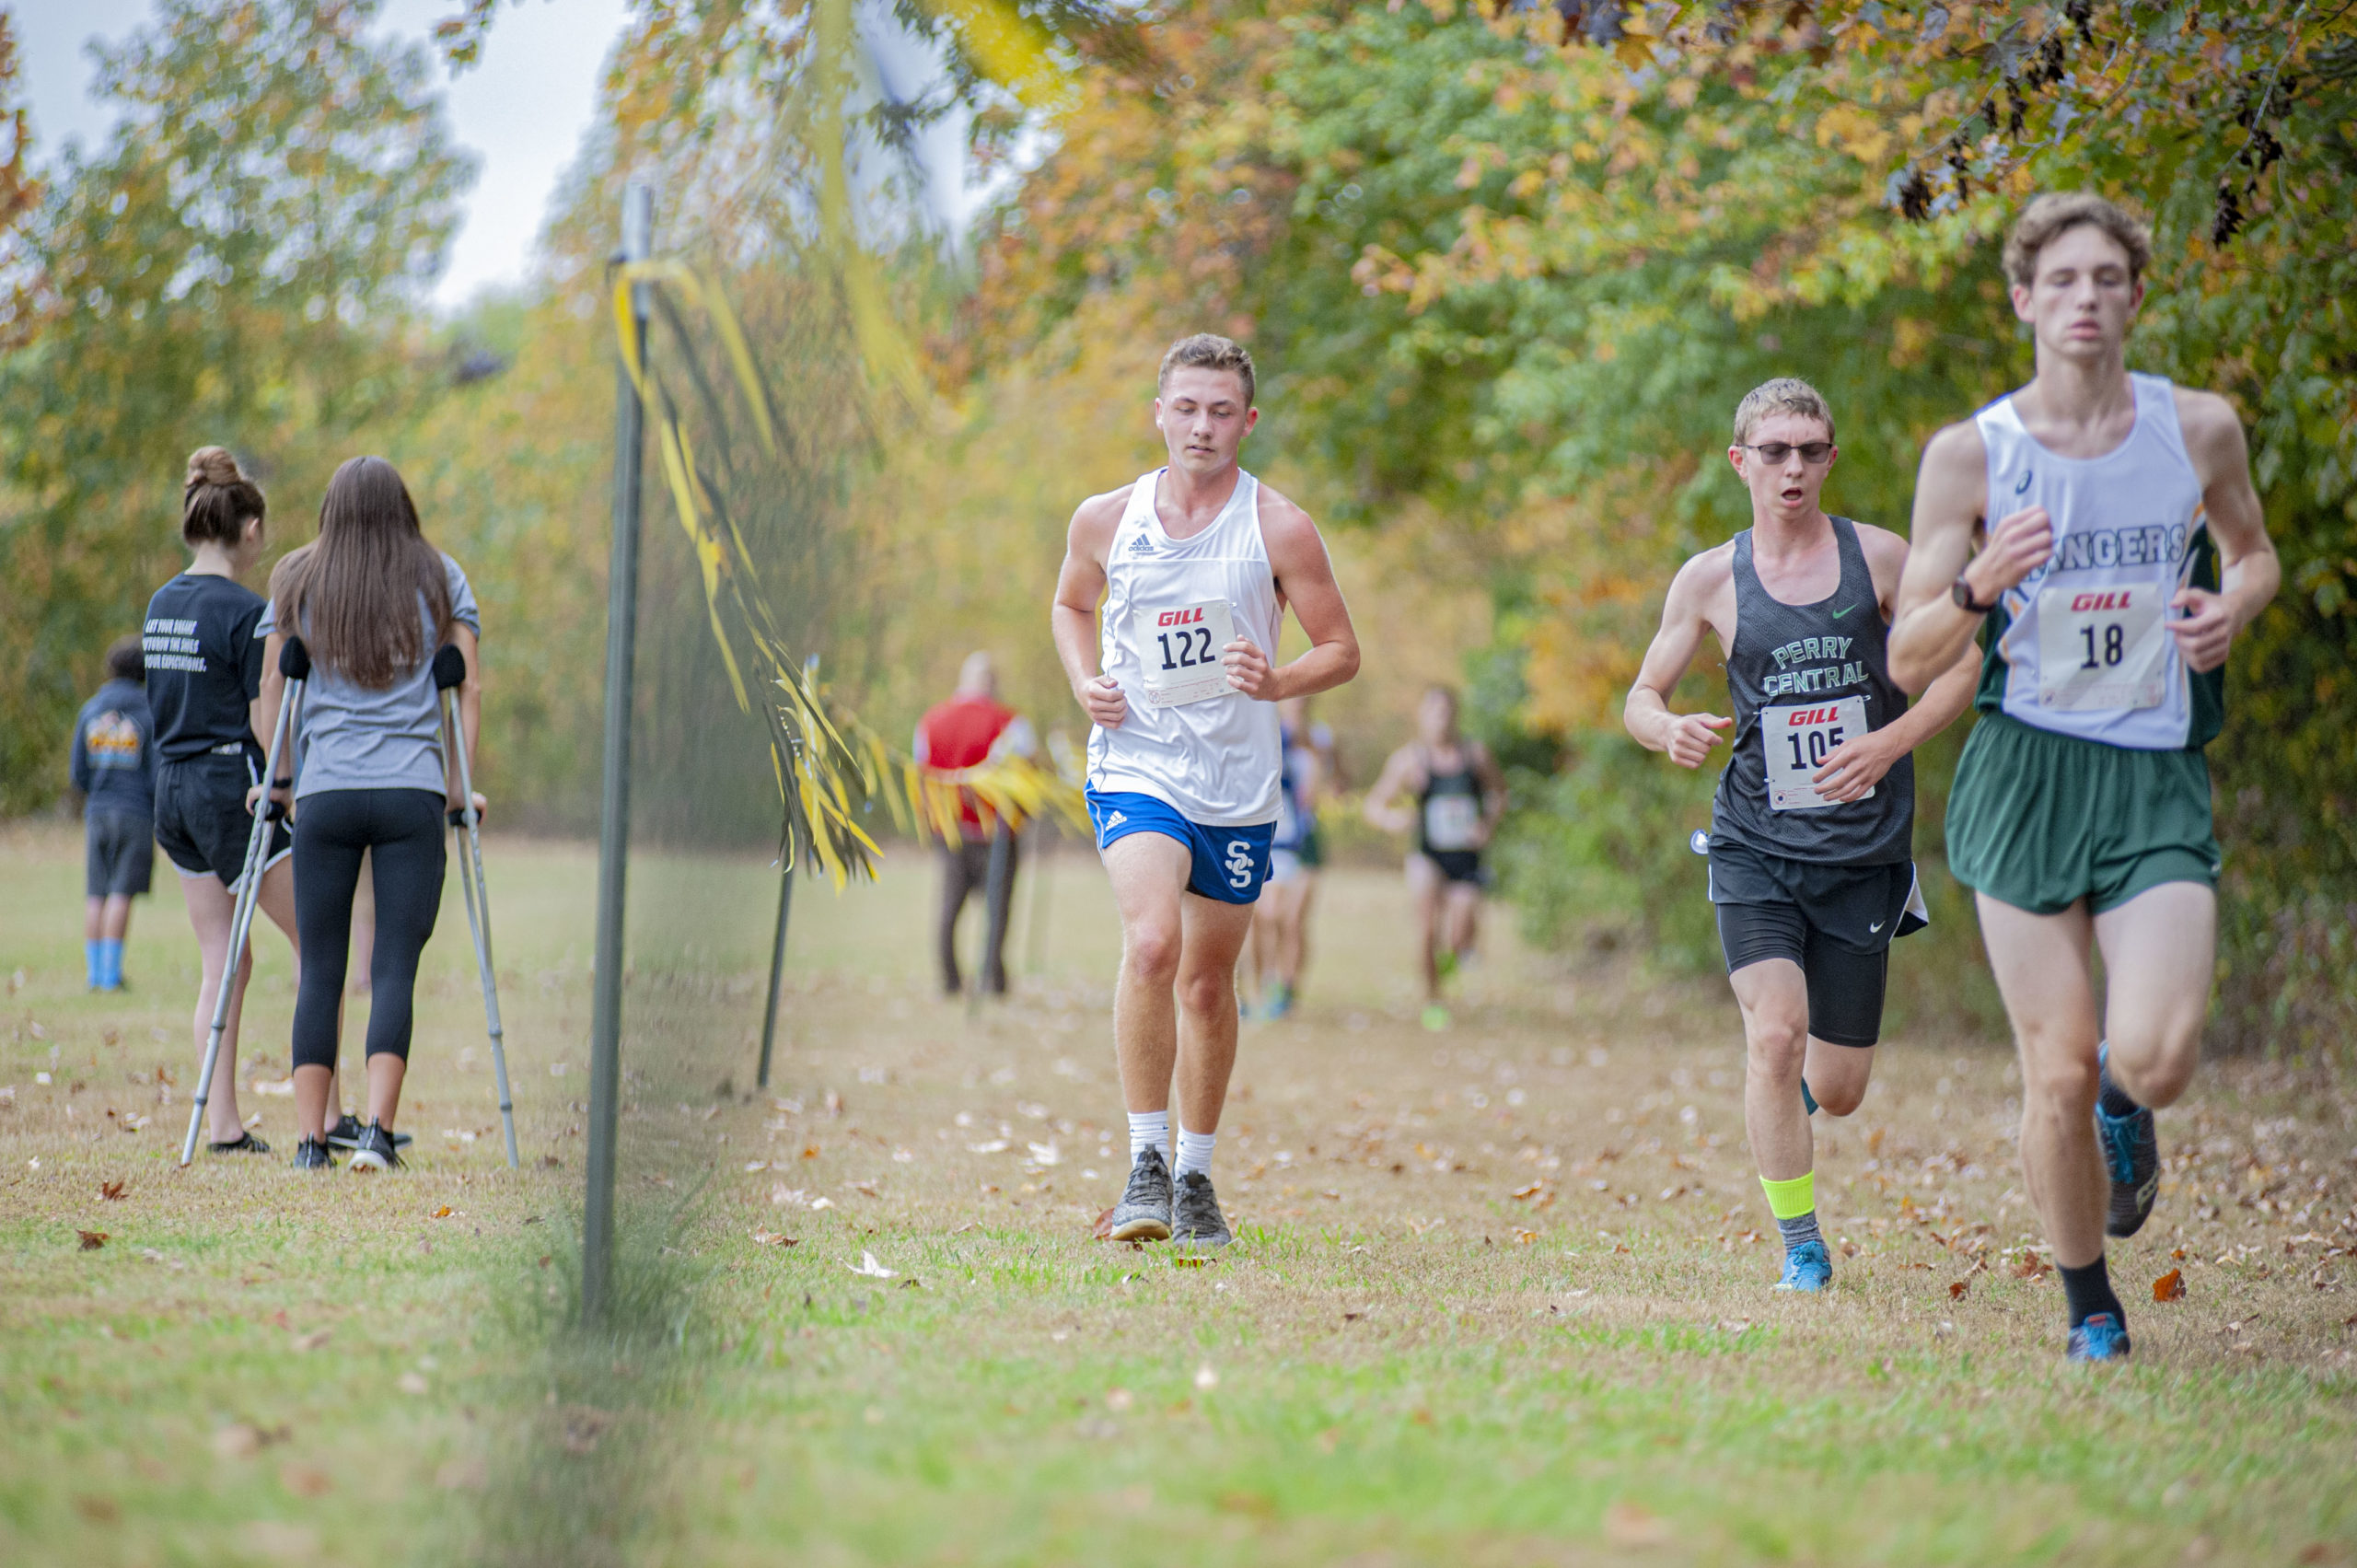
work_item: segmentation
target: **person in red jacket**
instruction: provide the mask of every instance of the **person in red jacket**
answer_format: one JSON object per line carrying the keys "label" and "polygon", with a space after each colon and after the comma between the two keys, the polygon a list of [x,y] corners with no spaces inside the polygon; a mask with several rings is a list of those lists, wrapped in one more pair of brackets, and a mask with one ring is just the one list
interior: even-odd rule
{"label": "person in red jacket", "polygon": [[[962,988],[955,942],[957,922],[969,897],[980,890],[985,893],[986,931],[979,981],[987,993],[1003,995],[1007,989],[1003,953],[1012,897],[1016,840],[1008,833],[1006,872],[999,887],[988,886],[993,836],[1001,824],[985,817],[985,809],[971,790],[961,790],[960,842],[941,849],[942,882],[936,935],[944,993],[955,996]],[[928,711],[916,728],[913,749],[916,761],[935,776],[953,777],[1006,756],[1031,757],[1037,749],[1032,730],[1023,716],[996,701],[996,673],[991,654],[978,650],[965,659],[955,695]]]}

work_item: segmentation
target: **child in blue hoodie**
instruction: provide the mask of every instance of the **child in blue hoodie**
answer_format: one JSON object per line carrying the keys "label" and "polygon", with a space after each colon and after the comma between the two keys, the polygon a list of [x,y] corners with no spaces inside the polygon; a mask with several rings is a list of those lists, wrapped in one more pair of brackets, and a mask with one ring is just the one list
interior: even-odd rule
{"label": "child in blue hoodie", "polygon": [[106,655],[107,680],[79,712],[72,745],[71,781],[86,798],[86,957],[88,987],[99,992],[122,988],[122,953],[133,898],[150,892],[155,851],[152,793],[154,771],[153,723],[146,695],[141,638],[118,639]]}

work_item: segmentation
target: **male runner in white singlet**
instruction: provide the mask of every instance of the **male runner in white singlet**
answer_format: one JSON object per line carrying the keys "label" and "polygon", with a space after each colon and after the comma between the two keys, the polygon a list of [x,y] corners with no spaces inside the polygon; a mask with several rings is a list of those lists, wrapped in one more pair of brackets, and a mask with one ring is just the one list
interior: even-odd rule
{"label": "male runner in white singlet", "polygon": [[[2234,636],[2267,605],[2280,583],[2237,414],[2224,398],[2125,370],[2124,343],[2142,301],[2151,238],[2142,224],[2101,197],[2078,193],[2038,196],[2022,214],[2003,251],[2014,310],[2034,334],[2036,374],[2026,387],[1933,436],[1921,464],[1910,557],[1890,645],[1893,676],[1911,690],[1947,668],[1987,621],[1979,722],[1963,753],[1946,811],[1950,869],[1977,893],[1985,945],[2021,1053],[2024,1170],[2067,1293],[2071,1359],[2103,1362],[2129,1353],[2124,1311],[2107,1279],[2104,1238],[2140,1229],[2158,1191],[2158,1151],[2152,1109],[2177,1099],[2196,1065],[2214,962],[2215,887],[2219,867],[2204,748],[2223,721],[2223,668]],[[2088,955],[2099,944],[2108,981],[2099,1017]]]}
{"label": "male runner in white singlet", "polygon": [[[1634,739],[1689,769],[1700,767],[1732,723],[1731,754],[1713,805],[1708,886],[1747,1038],[1745,1121],[1764,1191],[1785,1244],[1780,1290],[1817,1292],[1830,1283],[1831,1260],[1816,1215],[1810,1110],[1846,1117],[1864,1098],[1881,1026],[1890,941],[1925,923],[1911,857],[1914,749],[1962,714],[1971,696],[1975,662],[1958,656],[1923,701],[1910,707],[1886,668],[1887,625],[1909,547],[1896,533],[1826,514],[1820,494],[1838,455],[1830,410],[1806,382],[1782,377],[1756,388],[1737,407],[1728,458],[1750,493],[1752,527],[1683,565],[1668,590],[1662,622],[1627,700],[1623,723]],[[1735,717],[1673,713],[1666,704],[1708,633],[1715,634],[1724,655]]]}
{"label": "male runner in white singlet", "polygon": [[[1109,1224],[1113,1238],[1221,1246],[1232,1239],[1209,1179],[1212,1152],[1237,1043],[1234,970],[1268,866],[1281,785],[1280,700],[1335,688],[1356,674],[1360,650],[1321,538],[1307,514],[1239,469],[1238,449],[1257,421],[1251,357],[1231,340],[1200,333],[1174,343],[1161,364],[1153,415],[1169,458],[1167,467],[1082,504],[1074,516],[1051,613],[1054,639],[1075,696],[1091,719],[1086,796],[1123,924],[1123,956],[1116,998],[1116,1045],[1130,1126],[1132,1167]],[[1281,668],[1271,661],[1288,604],[1313,645]],[[1165,1157],[1174,1074],[1180,1118],[1176,1174]]]}

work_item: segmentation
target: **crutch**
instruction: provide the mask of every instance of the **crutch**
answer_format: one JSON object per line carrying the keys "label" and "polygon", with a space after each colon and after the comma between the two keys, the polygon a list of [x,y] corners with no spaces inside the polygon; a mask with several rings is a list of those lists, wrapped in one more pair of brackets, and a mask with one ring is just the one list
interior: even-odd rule
{"label": "crutch", "polygon": [[282,646],[278,668],[285,681],[267,756],[262,795],[255,810],[233,908],[231,938],[219,985],[180,1164],[183,1168],[192,1163],[204,1115],[220,1044],[226,1028],[238,969],[243,961],[263,874],[271,825],[285,817],[286,807],[273,797],[280,760],[292,750],[285,743],[292,731],[292,717],[311,668],[308,652],[300,638],[289,637]]}
{"label": "crutch", "polygon": [[479,817],[474,807],[470,759],[466,750],[457,692],[466,677],[465,658],[459,647],[447,644],[436,652],[432,671],[440,698],[447,755],[456,758],[463,806],[448,814],[460,860],[467,913],[477,959],[508,1162],[512,1169],[520,1164],[490,940],[487,889],[481,849]]}

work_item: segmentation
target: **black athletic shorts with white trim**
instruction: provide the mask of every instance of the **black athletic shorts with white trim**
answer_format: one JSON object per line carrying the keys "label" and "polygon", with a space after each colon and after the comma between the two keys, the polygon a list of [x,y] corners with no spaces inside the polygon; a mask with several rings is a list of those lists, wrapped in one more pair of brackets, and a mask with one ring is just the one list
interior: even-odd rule
{"label": "black athletic shorts with white trim", "polygon": [[1807,989],[1810,1035],[1834,1044],[1865,1049],[1877,1043],[1885,999],[1888,942],[1928,924],[1912,865],[1828,865],[1766,854],[1746,845],[1713,838],[1709,847],[1710,889],[1729,974],[1766,959],[1787,958],[1801,969]]}
{"label": "black athletic shorts with white trim", "polygon": [[[260,781],[265,759],[242,747],[237,750],[209,752],[187,760],[159,761],[155,783],[155,833],[157,841],[181,877],[192,879],[212,875],[235,892],[241,878],[254,819],[246,807],[247,791]],[[264,850],[264,870],[293,852],[288,824],[283,819],[271,824]]]}

